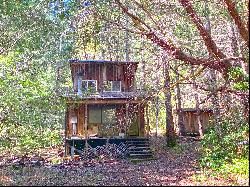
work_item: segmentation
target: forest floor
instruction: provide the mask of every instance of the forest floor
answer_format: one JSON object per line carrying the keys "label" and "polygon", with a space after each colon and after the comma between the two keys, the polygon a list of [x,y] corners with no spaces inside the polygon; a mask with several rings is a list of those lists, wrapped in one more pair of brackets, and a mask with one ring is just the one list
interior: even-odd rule
{"label": "forest floor", "polygon": [[[71,161],[64,161],[60,163],[60,158],[58,161],[58,152],[60,155],[60,150],[51,148],[43,150],[44,154],[40,154],[40,157],[34,156],[28,156],[20,158],[16,157],[8,158],[4,157],[0,158],[0,186],[11,185],[29,185],[80,186],[90,185],[93,186],[111,185],[120,186],[150,186],[154,185],[195,186],[203,185],[201,186],[230,186],[234,185],[247,186],[249,185],[249,179],[236,178],[235,176],[226,178],[215,176],[211,173],[206,175],[198,166],[198,160],[200,155],[199,150],[199,145],[198,141],[190,138],[181,139],[179,146],[173,149],[158,149],[154,160],[150,160],[136,163],[130,160],[105,158],[85,161],[81,160]],[[153,146],[159,143],[153,142]]]}

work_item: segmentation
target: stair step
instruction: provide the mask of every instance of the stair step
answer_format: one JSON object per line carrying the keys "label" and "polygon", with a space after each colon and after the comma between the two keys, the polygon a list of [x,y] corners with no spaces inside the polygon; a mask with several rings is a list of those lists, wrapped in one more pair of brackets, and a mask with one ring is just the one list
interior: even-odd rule
{"label": "stair step", "polygon": [[150,144],[145,144],[139,143],[141,144],[127,144],[127,146],[131,146],[142,147],[150,147]]}
{"label": "stair step", "polygon": [[155,160],[157,158],[151,157],[147,157],[149,158],[130,158],[130,161],[134,163],[137,163],[145,161]]}
{"label": "stair step", "polygon": [[127,141],[146,141],[144,140],[149,141],[149,139],[144,138],[146,139],[138,138],[134,138],[136,139],[127,139]]}
{"label": "stair step", "polygon": [[127,141],[149,141],[149,139],[127,139]]}
{"label": "stair step", "polygon": [[143,155],[148,154],[152,154],[152,152],[150,151],[133,151],[129,152],[129,155],[134,154],[142,154]]}
{"label": "stair step", "polygon": [[126,144],[128,147],[128,157],[131,159],[144,159],[153,158],[153,154],[150,148],[150,143],[148,138],[135,138],[127,140]]}
{"label": "stair step", "polygon": [[127,142],[149,142],[149,140],[127,140]]}
{"label": "stair step", "polygon": [[129,154],[129,158],[152,158],[153,156],[153,154],[148,154],[150,153],[146,154]]}
{"label": "stair step", "polygon": [[128,150],[130,151],[137,150],[135,151],[144,150],[150,150],[150,147],[129,147]]}
{"label": "stair step", "polygon": [[128,140],[125,142],[149,142],[149,140]]}
{"label": "stair step", "polygon": [[150,147],[150,144],[143,144],[139,143],[141,144],[127,144],[127,146],[131,146],[142,147]]}

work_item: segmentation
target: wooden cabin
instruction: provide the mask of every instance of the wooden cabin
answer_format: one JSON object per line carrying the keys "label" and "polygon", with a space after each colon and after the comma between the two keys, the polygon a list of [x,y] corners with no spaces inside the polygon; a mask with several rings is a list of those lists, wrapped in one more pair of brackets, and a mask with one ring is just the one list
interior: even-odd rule
{"label": "wooden cabin", "polygon": [[[118,142],[127,138],[136,137],[144,137],[146,133],[145,130],[145,122],[144,118],[146,105],[145,98],[140,92],[137,92],[135,85],[135,75],[138,63],[136,62],[111,61],[97,60],[70,60],[69,62],[70,66],[73,90],[71,93],[66,94],[67,106],[65,122],[65,137],[66,145],[74,146],[78,149],[82,150],[86,144],[86,140],[90,146],[94,147],[98,145],[103,144],[109,139]],[[66,147],[66,154],[68,154],[70,150]]]}
{"label": "wooden cabin", "polygon": [[[193,135],[196,134],[198,135],[199,133],[199,128],[197,118],[197,110],[193,108],[184,108],[182,109],[183,117],[183,121],[185,128],[186,133],[189,134]],[[200,109],[200,120],[203,128],[203,132],[205,131],[209,124],[209,122],[212,118],[213,117],[213,113],[212,109]]]}

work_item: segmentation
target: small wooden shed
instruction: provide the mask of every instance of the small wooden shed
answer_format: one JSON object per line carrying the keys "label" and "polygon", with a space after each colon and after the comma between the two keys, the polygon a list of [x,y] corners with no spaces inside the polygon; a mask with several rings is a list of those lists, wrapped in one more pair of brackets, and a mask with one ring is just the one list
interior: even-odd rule
{"label": "small wooden shed", "polygon": [[[186,133],[189,134],[199,134],[198,116],[198,111],[194,108],[183,108],[182,111],[183,117],[183,121],[185,128]],[[199,113],[200,119],[200,121],[202,125],[203,132],[205,131],[209,124],[209,122],[213,117],[213,111],[214,110],[205,108],[206,109],[200,109]]]}

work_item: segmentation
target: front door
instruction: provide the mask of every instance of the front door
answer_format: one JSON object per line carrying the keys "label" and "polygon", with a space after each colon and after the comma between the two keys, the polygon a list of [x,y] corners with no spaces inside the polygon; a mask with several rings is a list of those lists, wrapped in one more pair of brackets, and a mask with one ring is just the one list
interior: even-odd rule
{"label": "front door", "polygon": [[133,137],[137,136],[138,138],[139,134],[139,130],[138,121],[138,116],[135,114],[137,113],[135,113],[132,118],[130,122],[130,126],[128,130],[128,136],[132,136]]}

